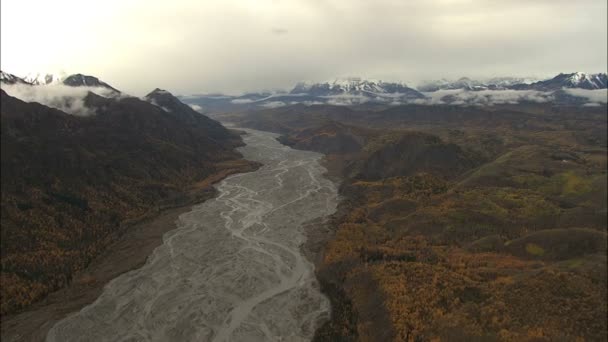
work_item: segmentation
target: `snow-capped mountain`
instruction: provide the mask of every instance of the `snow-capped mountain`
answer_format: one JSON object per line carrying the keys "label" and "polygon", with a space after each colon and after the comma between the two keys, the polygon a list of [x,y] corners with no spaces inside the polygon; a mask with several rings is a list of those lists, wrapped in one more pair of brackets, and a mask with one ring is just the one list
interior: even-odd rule
{"label": "snow-capped mountain", "polygon": [[483,90],[488,88],[488,86],[482,82],[465,77],[463,77],[455,81],[451,81],[444,79],[434,81],[430,81],[424,82],[416,87],[420,91],[427,92],[431,92],[441,90],[451,90],[455,89],[474,90]]}
{"label": "snow-capped mountain", "polygon": [[365,103],[372,104],[403,104],[409,101],[425,99],[424,95],[402,83],[396,83],[362,79],[360,78],[352,77],[319,83],[299,82],[290,92],[275,92],[249,93],[237,96],[230,96],[218,94],[200,95],[181,97],[184,102],[201,107],[205,110],[229,110],[245,108],[253,109],[258,107],[267,108],[296,104],[317,105],[323,104],[338,105],[357,105]]}
{"label": "snow-capped mountain", "polygon": [[64,78],[56,74],[46,73],[31,73],[26,75],[26,76],[22,78],[24,81],[33,85],[44,85],[57,84],[61,84]]}
{"label": "snow-capped mountain", "polygon": [[0,83],[3,84],[29,84],[29,82],[27,82],[23,79],[15,75],[2,71],[0,71]]}
{"label": "snow-capped mountain", "polygon": [[489,79],[485,81],[474,80],[464,77],[455,81],[451,81],[444,79],[424,82],[418,85],[417,89],[422,92],[433,92],[441,90],[454,90],[459,89],[471,91],[490,90],[504,90],[508,89],[517,90],[525,90],[554,91],[562,89],[573,89],[577,88],[590,90],[607,88],[608,80],[606,73],[588,74],[577,72],[576,73],[564,74],[562,73],[550,79],[539,81],[529,78],[500,77]]}
{"label": "snow-capped mountain", "polygon": [[567,74],[561,73],[553,78],[547,80],[541,81],[526,85],[521,84],[512,86],[511,88],[519,90],[530,89],[542,91],[551,91],[563,89],[565,88],[570,89],[578,88],[591,90],[596,89],[604,89],[608,88],[608,77],[606,73],[589,74],[578,72]]}
{"label": "snow-capped mountain", "polygon": [[349,77],[351,78],[337,79],[331,82],[317,83],[307,83],[303,82],[299,83],[291,90],[290,94],[304,94],[312,96],[341,96],[345,95],[358,96],[363,96],[371,99],[378,98],[387,97],[419,98],[424,98],[424,95],[402,83],[396,83],[362,79],[357,77]]}
{"label": "snow-capped mountain", "polygon": [[525,78],[521,77],[493,77],[484,82],[484,83],[490,86],[495,85],[493,86],[508,88],[517,84],[530,84],[534,82],[538,81],[538,79],[530,77]]}
{"label": "snow-capped mountain", "polygon": [[440,90],[454,90],[459,89],[472,91],[489,90],[500,90],[509,89],[514,86],[519,85],[524,85],[532,83],[535,80],[528,78],[504,77],[496,77],[483,81],[475,80],[465,77],[463,77],[454,81],[444,79],[433,81],[426,81],[417,86],[417,90],[424,92],[432,92]]}
{"label": "snow-capped mountain", "polygon": [[108,84],[100,80],[96,77],[87,75],[79,74],[74,74],[65,78],[62,82],[65,85],[76,87],[82,86],[91,87],[100,87],[109,89],[116,92],[120,92]]}
{"label": "snow-capped mountain", "polygon": [[333,81],[317,83],[299,82],[289,93],[250,93],[237,96],[231,96],[219,94],[199,95],[180,97],[184,102],[201,107],[206,111],[219,111],[264,108],[269,108],[296,104],[315,105],[321,104],[354,106],[363,104],[380,105],[394,105],[414,103],[420,104],[489,105],[505,103],[512,104],[523,102],[550,102],[560,105],[584,105],[590,103],[598,104],[606,103],[601,94],[591,94],[587,92],[607,88],[606,73],[594,74],[573,73],[571,74],[562,74],[544,81],[536,81],[531,78],[497,77],[481,81],[464,77],[454,81],[443,79],[421,84],[415,90],[402,83],[394,83],[356,78],[337,79]]}
{"label": "snow-capped mountain", "polygon": [[118,95],[121,92],[101,80],[96,77],[82,74],[75,74],[65,77],[66,78],[53,74],[35,73],[29,74],[24,77],[19,77],[13,74],[0,71],[0,83],[5,84],[21,84],[33,86],[40,86],[63,85],[74,87],[86,86],[87,87],[98,87],[105,88]]}

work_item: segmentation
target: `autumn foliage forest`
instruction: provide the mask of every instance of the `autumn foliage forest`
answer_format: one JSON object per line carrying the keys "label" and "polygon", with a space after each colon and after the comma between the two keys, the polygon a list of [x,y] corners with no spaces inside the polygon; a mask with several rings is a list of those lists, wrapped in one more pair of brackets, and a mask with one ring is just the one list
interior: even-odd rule
{"label": "autumn foliage forest", "polygon": [[375,111],[319,106],[297,106],[261,111],[253,115],[228,117],[240,124],[282,132],[281,141],[296,148],[316,150],[327,154],[325,161],[330,175],[340,179],[342,202],[330,225],[332,231],[316,266],[323,291],[332,299],[332,319],[318,331],[315,341],[602,341],[607,339],[607,293],[606,250],[607,246],[606,107],[591,109],[555,107],[543,103],[490,108],[434,106],[425,112],[421,106],[405,106]]}
{"label": "autumn foliage forest", "polygon": [[172,110],[167,112],[145,101],[135,98],[114,99],[99,97],[92,93],[86,98],[87,106],[96,109],[97,116],[78,117],[35,103],[23,102],[1,91],[2,164],[1,239],[1,315],[13,314],[40,300],[50,292],[66,286],[77,272],[84,268],[111,243],[128,230],[134,223],[157,214],[162,209],[195,202],[210,197],[213,192],[209,181],[219,175],[250,170],[254,165],[243,160],[234,148],[242,144],[239,136],[191,109],[166,92],[154,92],[148,95]]}

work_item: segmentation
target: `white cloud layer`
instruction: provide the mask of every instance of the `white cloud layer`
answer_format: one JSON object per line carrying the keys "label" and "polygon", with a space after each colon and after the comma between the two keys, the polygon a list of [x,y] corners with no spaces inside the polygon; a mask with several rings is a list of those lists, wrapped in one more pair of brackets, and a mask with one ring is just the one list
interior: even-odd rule
{"label": "white cloud layer", "polygon": [[194,110],[200,113],[202,113],[203,109],[204,108],[199,105],[193,104],[191,104],[190,107]]}
{"label": "white cloud layer", "polygon": [[25,102],[36,102],[65,112],[69,114],[80,116],[87,116],[95,114],[94,110],[85,106],[84,100],[88,93],[92,92],[98,95],[106,97],[113,97],[118,95],[108,88],[98,87],[73,87],[60,84],[35,86],[22,84],[2,84],[2,89],[9,95],[17,98]]}
{"label": "white cloud layer", "polygon": [[594,90],[580,89],[563,89],[568,94],[574,96],[586,98],[590,103],[598,103],[596,104],[604,103],[608,103],[608,89],[598,89]]}
{"label": "white cloud layer", "polygon": [[458,105],[478,105],[515,104],[522,102],[534,102],[541,103],[553,100],[553,92],[543,92],[531,90],[493,90],[471,91],[460,89],[454,90],[441,90],[434,92],[427,92],[423,94],[429,98],[426,99],[414,100],[413,103],[426,104],[443,104],[448,103]]}

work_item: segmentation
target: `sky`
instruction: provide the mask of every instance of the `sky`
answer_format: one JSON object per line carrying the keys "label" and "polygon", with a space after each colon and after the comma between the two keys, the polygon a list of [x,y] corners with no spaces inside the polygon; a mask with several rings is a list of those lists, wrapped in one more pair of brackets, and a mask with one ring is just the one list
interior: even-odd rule
{"label": "sky", "polygon": [[102,0],[1,0],[0,68],[21,77],[31,72],[82,73],[96,76],[120,90],[136,95],[142,95],[157,87],[179,94],[222,93],[236,94],[248,91],[288,89],[299,81],[325,81],[340,77],[356,76],[387,81],[402,81],[413,85],[424,80],[462,77],[483,78],[506,76],[546,78],[561,72],[607,72],[607,0],[290,0],[208,0]]}

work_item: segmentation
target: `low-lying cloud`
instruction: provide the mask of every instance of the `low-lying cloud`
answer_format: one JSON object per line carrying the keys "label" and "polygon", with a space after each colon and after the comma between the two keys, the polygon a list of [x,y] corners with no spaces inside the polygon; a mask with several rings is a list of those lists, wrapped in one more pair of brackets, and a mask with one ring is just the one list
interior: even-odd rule
{"label": "low-lying cloud", "polygon": [[544,92],[532,90],[493,90],[471,91],[460,89],[454,90],[442,90],[424,93],[427,98],[414,100],[413,102],[419,104],[427,104],[432,105],[441,104],[464,105],[478,105],[489,106],[501,104],[516,104],[522,102],[532,102],[541,103],[548,102],[554,99],[553,93],[549,92]]}
{"label": "low-lying cloud", "polygon": [[200,105],[192,104],[189,106],[194,110],[200,113],[202,113],[203,109]]}
{"label": "low-lying cloud", "polygon": [[230,101],[232,102],[230,103],[237,104],[247,104],[252,103],[257,101],[250,99],[234,99]]}
{"label": "low-lying cloud", "polygon": [[[558,91],[518,90],[486,90],[474,91],[462,89],[451,89],[422,93],[426,98],[408,99],[406,94],[385,96],[385,95],[369,96],[354,94],[344,94],[318,97],[318,100],[310,101],[286,101],[278,95],[276,100],[271,102],[264,101],[276,96],[270,96],[261,100],[239,99],[231,100],[232,104],[240,104],[259,103],[260,107],[272,108],[289,104],[295,104],[300,103],[308,105],[315,104],[326,104],[338,106],[353,106],[371,102],[394,106],[411,104],[430,105],[490,106],[509,104],[534,103],[562,103],[576,105],[596,106],[608,103],[608,90],[604,89],[593,90],[579,89],[565,89]],[[579,99],[572,99],[567,96],[575,97]]]}
{"label": "low-lying cloud", "polygon": [[573,96],[585,98],[591,103],[599,104],[604,102],[604,104],[608,103],[608,89],[597,89],[593,90],[581,89],[565,89],[564,91],[568,94]]}
{"label": "low-lying cloud", "polygon": [[271,101],[273,102],[268,102],[260,105],[261,107],[270,108],[276,108],[286,106],[286,103],[281,101]]}
{"label": "low-lying cloud", "polygon": [[110,89],[101,87],[74,87],[61,84],[52,85],[2,84],[2,89],[8,94],[25,102],[36,102],[62,111],[77,116],[86,116],[95,115],[95,110],[85,106],[85,99],[89,92],[105,97],[114,97],[118,96],[115,92]]}

